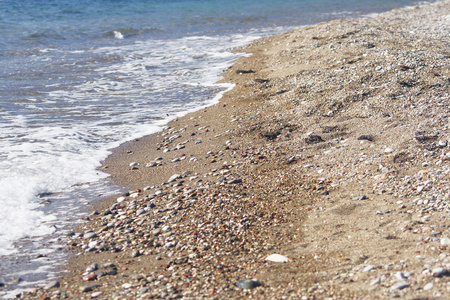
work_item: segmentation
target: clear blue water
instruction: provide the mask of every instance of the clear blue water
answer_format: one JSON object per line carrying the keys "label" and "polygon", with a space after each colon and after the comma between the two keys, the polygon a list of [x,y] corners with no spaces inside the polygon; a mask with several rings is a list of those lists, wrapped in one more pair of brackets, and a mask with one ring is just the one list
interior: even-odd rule
{"label": "clear blue water", "polygon": [[[259,0],[208,1],[184,0],[122,0],[0,0],[0,207],[0,282],[7,282],[7,296],[52,277],[59,264],[64,262],[68,253],[57,249],[64,247],[59,238],[86,215],[86,203],[120,190],[108,182],[107,175],[97,170],[101,161],[107,157],[109,149],[131,139],[155,132],[169,120],[217,101],[221,93],[232,86],[215,84],[221,72],[239,56],[230,51],[259,37],[284,32],[292,28],[337,18],[356,17],[416,4],[418,1],[398,0],[295,0],[281,1]],[[25,280],[17,284],[17,277]],[[45,256],[36,259],[38,253]]]}

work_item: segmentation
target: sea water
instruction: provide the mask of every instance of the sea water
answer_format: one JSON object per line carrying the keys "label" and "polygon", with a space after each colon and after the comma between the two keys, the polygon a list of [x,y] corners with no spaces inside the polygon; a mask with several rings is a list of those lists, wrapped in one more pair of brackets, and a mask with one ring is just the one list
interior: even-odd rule
{"label": "sea water", "polygon": [[0,0],[0,127],[0,282],[6,284],[1,295],[9,297],[32,285],[44,283],[54,277],[58,268],[68,258],[61,236],[88,216],[88,203],[120,191],[120,187],[112,185],[107,179],[108,175],[97,169],[112,149],[122,143],[157,131],[169,120],[217,102],[221,94],[233,86],[225,84],[217,84],[221,72],[232,64],[240,55],[231,51],[260,37],[284,32],[292,28],[337,18],[357,17],[419,3],[407,0],[292,0],[284,1],[262,0],[76,0]]}

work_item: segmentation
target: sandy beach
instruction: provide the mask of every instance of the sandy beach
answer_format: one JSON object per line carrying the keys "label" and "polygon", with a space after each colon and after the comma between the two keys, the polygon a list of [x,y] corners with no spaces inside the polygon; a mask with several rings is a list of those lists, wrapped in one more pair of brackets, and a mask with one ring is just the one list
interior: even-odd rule
{"label": "sandy beach", "polygon": [[332,21],[308,26],[276,36],[261,39],[237,51],[253,55],[241,58],[223,74],[223,81],[236,84],[217,104],[173,121],[162,132],[119,146],[104,163],[102,169],[110,174],[114,182],[128,188],[131,192],[98,202],[88,222],[67,237],[67,245],[74,254],[60,280],[21,295],[22,299],[240,299],[384,299],[394,297],[409,299],[450,299],[450,87],[450,1],[446,0],[428,5],[393,11],[370,18]]}

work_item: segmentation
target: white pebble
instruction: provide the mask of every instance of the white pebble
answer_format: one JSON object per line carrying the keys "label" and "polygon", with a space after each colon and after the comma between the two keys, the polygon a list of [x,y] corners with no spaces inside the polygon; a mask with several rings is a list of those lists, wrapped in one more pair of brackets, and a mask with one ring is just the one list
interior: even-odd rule
{"label": "white pebble", "polygon": [[445,268],[441,267],[437,267],[432,270],[432,276],[436,277],[440,277],[446,275],[448,272]]}
{"label": "white pebble", "polygon": [[434,288],[434,284],[430,282],[431,283],[426,284],[423,289],[425,291],[426,291],[430,290]]}
{"label": "white pebble", "polygon": [[264,260],[275,262],[288,262],[288,258],[285,256],[278,254],[273,254],[269,256]]}
{"label": "white pebble", "polygon": [[403,281],[407,280],[407,278],[404,274],[403,272],[398,272],[395,274],[395,278],[398,280]]}
{"label": "white pebble", "polygon": [[132,287],[132,284],[128,283],[126,283],[122,285],[123,290],[124,289],[128,289]]}
{"label": "white pebble", "polygon": [[99,296],[103,294],[103,292],[101,291],[97,292],[95,292],[91,294],[91,298],[97,298]]}
{"label": "white pebble", "polygon": [[376,268],[372,265],[367,265],[363,270],[363,272],[368,272]]}
{"label": "white pebble", "polygon": [[410,286],[410,284],[406,282],[400,282],[396,284],[391,287],[391,291],[400,290],[406,288]]}
{"label": "white pebble", "polygon": [[394,149],[388,147],[386,148],[385,148],[384,152],[386,153],[390,153],[394,152]]}
{"label": "white pebble", "polygon": [[446,237],[442,238],[440,242],[442,246],[449,246],[450,244],[450,238]]}

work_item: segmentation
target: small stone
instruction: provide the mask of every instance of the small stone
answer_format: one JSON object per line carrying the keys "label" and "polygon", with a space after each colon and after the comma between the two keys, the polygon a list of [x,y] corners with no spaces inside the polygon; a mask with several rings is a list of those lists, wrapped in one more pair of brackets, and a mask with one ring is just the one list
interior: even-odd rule
{"label": "small stone", "polygon": [[368,199],[366,195],[363,195],[354,197],[353,198],[354,201],[358,201]]}
{"label": "small stone", "polygon": [[381,280],[378,278],[370,282],[370,285],[373,286],[381,283]]}
{"label": "small stone", "polygon": [[89,292],[100,286],[101,285],[92,285],[90,286],[80,287],[80,291],[83,292]]}
{"label": "small stone", "polygon": [[102,295],[104,293],[101,291],[97,291],[99,292],[95,292],[91,294],[91,298],[96,298]]}
{"label": "small stone", "polygon": [[137,162],[133,162],[129,164],[130,167],[134,167],[138,165],[138,163]]}
{"label": "small stone", "polygon": [[140,256],[140,252],[137,250],[136,250],[132,252],[130,256],[134,258],[135,257],[136,257]]}
{"label": "small stone", "polygon": [[385,147],[384,153],[390,153],[394,152],[394,149],[387,147],[386,149]]}
{"label": "small stone", "polygon": [[98,235],[94,232],[88,232],[84,234],[84,238],[87,239],[96,238],[97,236]]}
{"label": "small stone", "polygon": [[119,197],[118,199],[117,197],[117,202],[120,203],[126,200],[126,198],[124,197]]}
{"label": "small stone", "polygon": [[94,273],[98,276],[96,277],[102,277],[107,275],[107,273],[103,271],[97,271]]}
{"label": "small stone", "polygon": [[177,174],[172,175],[170,178],[169,178],[167,182],[170,183],[175,181],[180,178],[181,178],[181,175]]}
{"label": "small stone", "polygon": [[423,289],[425,291],[426,291],[430,290],[434,288],[434,284],[430,282],[431,283],[426,284]]}
{"label": "small stone", "polygon": [[243,279],[245,280],[241,280],[235,283],[235,286],[239,287],[243,289],[253,289],[255,288],[263,285],[262,283],[254,280],[248,279]]}
{"label": "small stone", "polygon": [[391,287],[391,291],[401,290],[405,288],[410,287],[410,284],[406,282],[400,282],[396,284]]}
{"label": "small stone", "polygon": [[97,274],[93,273],[91,273],[83,277],[83,280],[86,281],[92,281],[96,279],[97,279]]}
{"label": "small stone", "polygon": [[308,144],[314,144],[322,142],[324,142],[323,138],[322,137],[317,135],[312,134],[310,135],[306,138],[305,137],[305,142]]}
{"label": "small stone", "polygon": [[376,268],[372,265],[367,265],[363,270],[363,272],[369,272],[374,269]]}
{"label": "small stone", "polygon": [[449,273],[446,268],[441,267],[437,267],[432,270],[432,276],[435,277],[440,277],[448,275]]}
{"label": "small stone", "polygon": [[106,275],[108,275],[112,276],[117,274],[117,269],[115,268],[111,270],[106,273]]}
{"label": "small stone", "polygon": [[285,256],[278,254],[271,254],[273,255],[269,255],[265,260],[275,262],[288,262],[289,259]]}
{"label": "small stone", "polygon": [[450,238],[446,237],[443,237],[445,238],[442,238],[440,242],[442,246],[450,246]]}
{"label": "small stone", "polygon": [[86,268],[86,272],[90,272],[89,273],[97,270],[98,268],[98,264],[96,263],[94,263],[90,265]]}
{"label": "small stone", "polygon": [[125,289],[130,289],[132,286],[132,284],[128,283],[126,283],[122,285],[122,288]]}
{"label": "small stone", "polygon": [[395,274],[395,278],[398,280],[403,281],[407,280],[407,278],[404,274],[403,272],[398,272]]}
{"label": "small stone", "polygon": [[442,148],[442,147],[446,147],[448,143],[447,141],[442,140],[438,142],[438,146]]}
{"label": "small stone", "polygon": [[61,286],[60,285],[60,282],[58,281],[53,281],[49,283],[43,288],[46,290],[51,289],[57,287]]}
{"label": "small stone", "polygon": [[106,263],[101,267],[106,268],[117,268],[115,264],[113,263]]}
{"label": "small stone", "polygon": [[231,180],[226,183],[230,184],[237,184],[242,183],[242,179],[233,179],[235,180]]}

